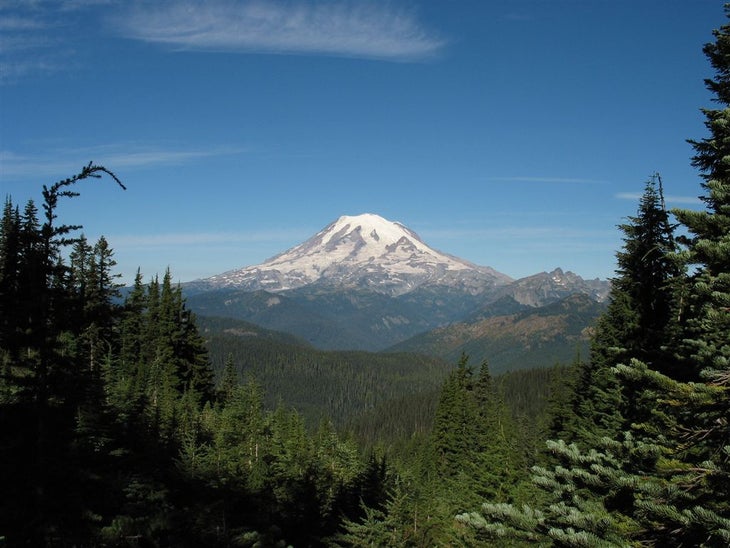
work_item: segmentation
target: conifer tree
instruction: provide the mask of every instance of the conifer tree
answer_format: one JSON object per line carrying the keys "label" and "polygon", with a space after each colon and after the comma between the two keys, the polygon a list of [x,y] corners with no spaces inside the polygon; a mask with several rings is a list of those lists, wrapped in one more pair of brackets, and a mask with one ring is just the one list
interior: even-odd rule
{"label": "conifer tree", "polygon": [[[681,372],[674,370],[665,351],[667,325],[671,319],[674,306],[673,281],[683,273],[674,257],[676,248],[672,225],[665,207],[661,177],[656,173],[647,182],[639,204],[637,215],[629,218],[629,222],[618,226],[625,236],[623,249],[617,253],[617,275],[612,281],[612,296],[626,298],[629,303],[619,303],[620,307],[612,319],[620,323],[618,337],[607,334],[609,340],[597,340],[591,351],[599,353],[601,359],[625,362],[632,358],[638,359],[673,376],[680,376]],[[616,349],[616,342],[623,347]]]}
{"label": "conifer tree", "polygon": [[33,200],[29,200],[26,205],[20,218],[18,266],[17,277],[18,282],[16,287],[17,295],[14,303],[16,322],[14,335],[8,341],[10,348],[14,347],[19,351],[24,350],[15,356],[16,365],[28,371],[34,371],[34,362],[38,357],[38,351],[41,341],[38,335],[43,314],[42,300],[47,290],[45,277],[43,273],[40,223],[38,219],[38,211]]}
{"label": "conifer tree", "polygon": [[9,398],[13,390],[11,379],[12,372],[11,367],[18,357],[19,291],[20,231],[20,215],[18,207],[13,205],[12,201],[8,195],[4,206],[2,220],[0,220],[0,399]]}
{"label": "conifer tree", "polygon": [[[730,154],[730,129],[727,125],[730,120],[730,24],[714,31],[716,42],[705,45],[704,51],[716,73],[715,79],[706,79],[706,85],[722,108],[703,110],[710,136],[700,141],[690,141],[696,152],[692,164],[699,169],[704,180],[701,186],[705,192],[701,198],[706,207],[705,211],[675,210],[674,213],[690,234],[681,240],[686,247],[684,257],[688,264],[697,268],[690,279],[690,298],[684,311],[686,348],[696,360],[699,369],[720,372],[730,369],[730,345],[726,334],[730,331],[730,168],[726,160]],[[730,18],[730,5],[725,9]]]}
{"label": "conifer tree", "polygon": [[621,388],[612,368],[619,363],[628,363],[634,357],[677,378],[683,373],[666,348],[670,340],[668,330],[674,305],[674,288],[681,272],[674,255],[676,247],[669,215],[664,206],[663,191],[660,176],[654,175],[647,182],[636,214],[618,227],[624,234],[624,247],[616,254],[617,264],[616,276],[612,281],[608,309],[599,320],[592,340],[590,360],[579,365],[571,404],[574,416],[564,432],[566,441],[594,443],[604,436],[614,437],[629,424],[638,412],[635,396],[627,385]]}
{"label": "conifer tree", "polygon": [[264,424],[263,393],[255,379],[249,378],[245,384],[235,387],[230,399],[221,411],[220,422],[215,433],[214,448],[219,464],[219,476],[223,478],[228,477],[251,489],[260,488],[264,464]]}
{"label": "conifer tree", "polygon": [[[14,319],[3,323],[0,355],[10,360],[10,368],[6,367],[6,382],[14,386],[14,396],[2,410],[2,430],[13,435],[2,447],[0,457],[14,476],[2,475],[5,497],[13,506],[1,508],[0,530],[8,533],[13,542],[44,545],[59,527],[63,526],[70,543],[85,527],[87,504],[78,494],[84,475],[76,463],[80,450],[79,437],[85,435],[79,427],[79,411],[85,403],[89,379],[79,374],[76,365],[76,320],[68,314],[77,304],[77,295],[69,284],[69,268],[64,263],[62,251],[75,241],[71,234],[80,227],[76,225],[56,224],[59,200],[78,196],[69,188],[82,180],[108,174],[123,188],[117,177],[103,167],[88,164],[77,175],[43,188],[44,222],[40,223],[37,207],[30,200],[20,216],[6,205],[3,222],[1,279],[3,312]],[[24,514],[20,520],[16,508]],[[4,423],[8,417],[15,422]]]}
{"label": "conifer tree", "polygon": [[[614,339],[625,363],[615,363],[611,370],[625,389],[630,389],[637,402],[623,433],[595,441],[587,451],[561,441],[548,444],[562,464],[551,468],[534,468],[534,481],[552,494],[553,503],[540,507],[485,504],[481,514],[464,514],[458,519],[490,534],[565,545],[586,545],[727,546],[730,542],[730,436],[728,426],[730,410],[730,172],[726,159],[730,154],[730,24],[714,32],[716,41],[704,48],[716,72],[716,79],[706,82],[723,109],[704,110],[712,137],[693,143],[697,153],[692,163],[702,171],[705,211],[678,210],[674,213],[690,234],[682,239],[685,249],[680,255],[690,268],[665,308],[660,322],[643,331],[634,328],[645,324],[632,319],[627,330]],[[636,343],[635,333],[656,334],[658,342],[679,333],[682,341],[675,347],[685,360],[670,356],[660,348],[644,354],[622,351]],[[635,317],[647,309],[643,299],[632,299],[631,310],[618,319]],[[636,271],[626,281],[643,280]]]}
{"label": "conifer tree", "polygon": [[436,476],[442,481],[455,479],[467,469],[473,455],[478,416],[477,405],[473,393],[473,372],[468,363],[468,356],[463,353],[455,370],[449,375],[444,383],[434,419],[433,431],[431,441]]}
{"label": "conifer tree", "polygon": [[120,313],[119,328],[119,352],[115,366],[108,371],[107,381],[109,393],[109,397],[113,399],[115,407],[122,413],[125,419],[139,418],[143,406],[146,383],[146,369],[143,362],[144,358],[143,349],[145,345],[145,317],[147,306],[147,299],[139,268],[136,273],[132,288],[126,297]]}
{"label": "conifer tree", "polygon": [[516,482],[523,475],[524,457],[518,450],[518,433],[500,390],[496,386],[490,373],[488,364],[485,360],[481,365],[477,378],[474,383],[474,393],[477,409],[474,452],[472,457],[473,471],[472,485],[476,495],[482,500],[494,500],[510,496]]}
{"label": "conifer tree", "polygon": [[279,491],[283,491],[282,486],[300,481],[309,471],[309,466],[312,451],[310,447],[310,443],[302,417],[296,411],[287,409],[281,401],[277,406],[270,418],[271,437],[269,441],[271,447],[268,480],[274,488],[275,494]]}
{"label": "conifer tree", "polygon": [[86,323],[85,312],[88,289],[89,277],[89,270],[91,266],[91,256],[93,252],[93,247],[89,244],[87,238],[82,233],[73,244],[72,249],[69,255],[69,266],[68,287],[74,296],[70,314],[76,324],[75,330],[78,336]]}
{"label": "conifer tree", "polygon": [[156,274],[146,286],[145,308],[142,344],[140,360],[143,368],[142,375],[145,380],[145,390],[149,382],[151,366],[157,356],[157,346],[160,335],[160,288],[159,279]]}
{"label": "conifer tree", "polygon": [[[715,72],[714,79],[706,79],[707,88],[714,94],[718,108],[703,110],[710,136],[699,141],[690,141],[695,150],[693,165],[698,168],[702,176],[704,210],[675,210],[674,214],[687,229],[689,235],[681,241],[686,246],[682,255],[693,270],[687,284],[688,292],[686,303],[681,312],[681,339],[680,352],[689,356],[702,382],[683,385],[677,392],[672,408],[677,421],[677,430],[689,457],[698,465],[690,485],[692,495],[704,511],[725,517],[725,525],[707,524],[708,531],[730,543],[730,453],[730,347],[730,212],[730,168],[727,161],[730,150],[730,77],[730,23],[713,32],[716,41],[706,44],[704,51]],[[726,5],[726,16],[730,19],[730,5]],[[690,531],[696,520],[684,529]]]}
{"label": "conifer tree", "polygon": [[118,319],[118,309],[116,302],[120,295],[119,290],[120,284],[115,281],[120,275],[114,273],[114,268],[117,264],[113,256],[113,251],[105,238],[102,235],[94,246],[90,260],[88,296],[86,304],[86,316],[91,327],[94,331],[90,368],[94,371],[96,363],[102,352],[109,351],[112,345],[113,329]]}
{"label": "conifer tree", "polygon": [[88,242],[83,234],[74,243],[70,258],[69,286],[74,295],[72,306],[68,306],[73,317],[68,321],[74,325],[74,331],[82,340],[83,354],[88,365],[88,370],[98,375],[104,352],[108,355],[112,345],[112,330],[119,318],[115,300],[119,298],[119,285],[114,281],[119,275],[112,273],[116,262],[113,257],[113,252],[103,235],[93,247]]}
{"label": "conifer tree", "polygon": [[186,307],[180,286],[173,286],[171,271],[167,268],[160,290],[158,314],[156,358],[160,366],[164,368],[174,381],[176,391],[197,390],[207,402],[213,399],[213,376],[204,342],[197,329],[194,315]]}
{"label": "conifer tree", "polygon": [[236,388],[239,384],[238,374],[234,365],[233,354],[230,352],[226,358],[222,375],[217,390],[217,399],[224,404],[230,401]]}

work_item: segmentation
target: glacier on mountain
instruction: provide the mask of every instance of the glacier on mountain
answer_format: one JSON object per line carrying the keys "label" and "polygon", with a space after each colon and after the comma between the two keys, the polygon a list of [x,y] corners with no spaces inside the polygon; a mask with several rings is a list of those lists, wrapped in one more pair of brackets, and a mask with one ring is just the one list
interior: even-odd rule
{"label": "glacier on mountain", "polygon": [[342,216],[306,241],[260,264],[227,272],[199,281],[211,288],[234,287],[249,290],[283,291],[313,284],[347,287],[365,287],[372,290],[393,295],[407,293],[425,284],[455,287],[474,293],[478,293],[511,282],[511,278],[491,268],[476,265],[433,249],[423,242],[417,234],[401,223],[389,221],[376,214],[368,213],[354,216]]}

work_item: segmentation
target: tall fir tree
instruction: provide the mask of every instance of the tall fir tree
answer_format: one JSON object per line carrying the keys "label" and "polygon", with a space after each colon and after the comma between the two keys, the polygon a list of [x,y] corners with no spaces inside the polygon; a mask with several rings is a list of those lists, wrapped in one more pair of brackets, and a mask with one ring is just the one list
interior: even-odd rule
{"label": "tall fir tree", "polygon": [[11,401],[17,388],[12,381],[12,368],[18,357],[19,349],[18,333],[20,318],[19,314],[20,296],[19,292],[20,234],[21,225],[19,208],[13,204],[11,199],[8,195],[5,202],[2,219],[0,221],[0,402]]}
{"label": "tall fir tree", "polygon": [[[673,212],[690,234],[680,241],[687,247],[679,254],[689,268],[670,305],[655,332],[660,340],[679,335],[678,345],[666,344],[683,356],[669,356],[660,345],[660,354],[624,354],[612,369],[624,388],[634,391],[636,415],[619,436],[602,438],[586,449],[560,441],[548,443],[561,464],[552,468],[534,468],[534,481],[552,494],[552,503],[541,507],[484,504],[481,514],[464,514],[458,519],[492,535],[564,545],[730,546],[730,379],[730,172],[726,159],[730,154],[730,24],[714,32],[715,41],[704,49],[717,75],[706,83],[723,109],[704,109],[711,137],[692,142],[697,153],[692,163],[702,171],[705,211],[678,210]],[[632,329],[615,338],[619,349],[635,344]],[[638,299],[622,318],[629,318],[646,309]],[[730,4],[725,13],[730,17]]]}
{"label": "tall fir tree", "polygon": [[13,433],[2,447],[2,460],[14,475],[3,474],[2,481],[6,498],[13,506],[2,505],[0,530],[7,532],[9,541],[45,545],[61,531],[70,544],[88,530],[88,504],[80,494],[83,475],[77,461],[80,451],[79,411],[85,404],[89,378],[79,372],[76,361],[78,344],[74,331],[78,321],[68,312],[78,306],[78,294],[71,288],[69,267],[64,263],[63,250],[75,241],[71,234],[80,226],[57,223],[57,211],[61,200],[78,196],[70,187],[83,180],[107,174],[121,185],[118,179],[104,167],[88,164],[77,175],[43,188],[43,223],[33,201],[29,201],[21,216],[6,207],[4,215],[10,221],[3,224],[2,270],[2,305],[13,320],[3,324],[0,354],[12,362],[5,380],[14,387],[14,397],[2,408],[2,431]]}
{"label": "tall fir tree", "polygon": [[[715,72],[714,78],[706,80],[707,89],[714,94],[718,108],[703,110],[710,136],[698,141],[690,141],[696,151],[692,163],[702,174],[704,211],[675,210],[674,214],[686,228],[688,235],[682,239],[685,249],[683,255],[692,271],[687,284],[688,290],[686,305],[681,312],[681,339],[680,352],[691,357],[695,369],[699,372],[702,382],[683,385],[675,391],[677,398],[672,408],[676,417],[679,436],[688,457],[698,464],[697,469],[687,480],[697,507],[725,518],[724,526],[717,522],[707,526],[708,532],[730,544],[730,340],[730,216],[730,166],[727,161],[730,151],[730,55],[730,24],[726,24],[713,32],[715,40],[703,49]],[[726,15],[730,19],[730,3],[725,7]],[[692,521],[685,528],[688,532],[696,522]]]}
{"label": "tall fir tree", "polygon": [[445,380],[436,411],[431,439],[434,473],[440,482],[448,483],[457,482],[451,487],[455,491],[460,491],[459,478],[464,480],[463,473],[469,466],[474,450],[478,418],[478,410],[474,395],[473,370],[468,363],[469,357],[463,353],[455,369]]}
{"label": "tall fir tree", "polygon": [[217,400],[224,404],[230,401],[236,388],[239,384],[238,373],[234,364],[233,354],[229,353],[226,358],[222,375],[217,387]]}
{"label": "tall fir tree", "polygon": [[126,297],[120,312],[119,329],[119,352],[116,365],[107,372],[110,397],[115,399],[115,405],[123,414],[126,418],[139,417],[141,408],[144,404],[144,398],[146,381],[143,349],[145,345],[145,315],[147,308],[147,300],[141,272],[138,268],[133,285]]}
{"label": "tall fir tree", "polygon": [[367,507],[362,522],[348,521],[345,526],[346,531],[338,541],[345,545],[421,546],[444,545],[470,545],[475,539],[462,528],[454,526],[453,516],[458,512],[477,507],[480,501],[510,498],[515,494],[517,481],[526,473],[521,469],[525,461],[518,448],[519,442],[511,416],[503,400],[501,389],[491,376],[487,362],[483,362],[476,374],[470,365],[468,355],[462,354],[455,368],[444,381],[435,414],[433,428],[425,447],[418,449],[421,455],[418,465],[401,470],[385,504]]}
{"label": "tall fir tree", "polygon": [[[686,247],[684,259],[696,269],[690,279],[690,297],[683,312],[685,331],[686,349],[697,362],[699,368],[705,370],[727,371],[730,366],[730,346],[727,335],[730,331],[730,166],[726,160],[730,155],[730,49],[730,24],[714,31],[715,42],[706,45],[704,51],[716,73],[715,79],[706,80],[707,87],[715,96],[715,100],[722,108],[703,110],[710,136],[700,141],[690,141],[696,151],[692,164],[699,169],[704,180],[702,186],[705,193],[701,198],[706,207],[705,211],[675,210],[674,213],[690,234],[681,241]],[[730,18],[730,4],[726,10]]]}
{"label": "tall fir tree", "polygon": [[526,468],[526,460],[519,450],[518,430],[506,405],[501,391],[494,381],[489,370],[488,362],[483,361],[474,384],[474,396],[477,409],[475,439],[473,458],[473,478],[472,485],[475,493],[480,500],[501,500],[511,497],[518,479],[522,477]]}
{"label": "tall fir tree", "polygon": [[668,330],[674,307],[674,290],[682,271],[675,257],[676,246],[669,215],[664,205],[663,189],[659,175],[654,175],[647,182],[636,214],[618,227],[624,234],[624,247],[616,254],[617,268],[612,283],[607,310],[598,321],[592,340],[590,359],[578,366],[570,410],[572,415],[562,433],[565,440],[593,444],[605,436],[614,437],[636,418],[635,394],[631,394],[631,387],[620,385],[612,369],[618,363],[626,363],[636,358],[674,377],[687,377],[666,348],[670,341]]}

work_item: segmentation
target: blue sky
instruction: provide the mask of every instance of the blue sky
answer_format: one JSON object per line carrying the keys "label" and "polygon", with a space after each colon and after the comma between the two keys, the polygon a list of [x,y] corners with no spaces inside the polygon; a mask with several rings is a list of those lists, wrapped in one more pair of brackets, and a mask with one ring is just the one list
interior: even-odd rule
{"label": "blue sky", "polygon": [[713,76],[701,48],[726,20],[720,0],[646,0],[230,1],[0,0],[0,191],[22,207],[30,197],[40,203],[41,186],[72,175],[91,160],[114,171],[129,188],[125,193],[109,180],[78,184],[81,196],[60,205],[60,221],[82,225],[92,242],[102,234],[110,241],[124,281],[130,281],[139,266],[147,278],[170,267],[176,280],[185,281],[259,263],[307,238],[343,214],[375,213],[407,225],[432,247],[518,278],[560,266],[587,278],[612,276],[622,236],[615,226],[634,213],[646,179],[657,170],[662,176],[669,207],[699,208],[700,177],[690,164],[692,149],[685,141],[707,136],[700,108],[713,106],[702,79]]}

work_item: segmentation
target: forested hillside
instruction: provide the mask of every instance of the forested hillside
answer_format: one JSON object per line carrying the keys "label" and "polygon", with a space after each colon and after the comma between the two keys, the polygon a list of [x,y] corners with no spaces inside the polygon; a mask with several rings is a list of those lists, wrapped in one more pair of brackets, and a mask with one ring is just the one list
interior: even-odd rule
{"label": "forested hillside", "polygon": [[[391,351],[418,352],[440,357],[455,363],[461,354],[466,353],[476,361],[489,360],[491,370],[495,373],[551,366],[557,363],[569,363],[578,355],[587,355],[593,326],[606,306],[583,294],[574,294],[542,307],[520,307],[519,311],[502,314],[497,313],[472,321],[456,322],[409,339],[390,348]],[[503,300],[496,303],[495,308],[507,305]]]}
{"label": "forested hillside", "polygon": [[284,405],[266,410],[261,389],[253,378],[242,384],[229,367],[223,371],[216,389],[205,343],[178,287],[172,287],[170,271],[144,285],[138,272],[134,287],[119,306],[112,251],[103,237],[93,246],[82,236],[71,236],[81,227],[55,223],[61,201],[77,197],[72,185],[99,175],[115,176],[105,168],[90,164],[77,175],[43,189],[43,221],[32,201],[21,211],[7,198],[2,217],[0,277],[2,382],[0,386],[0,416],[3,500],[0,516],[0,539],[9,546],[147,545],[178,546],[271,544],[283,538],[298,545],[316,544],[335,533],[343,516],[358,517],[360,501],[378,504],[383,500],[386,469],[382,459],[361,457],[354,443],[339,436],[327,419],[309,431],[298,414]]}
{"label": "forested hillside", "polygon": [[229,362],[241,379],[252,377],[265,388],[265,401],[270,408],[282,401],[298,410],[308,424],[316,424],[322,417],[330,418],[336,426],[341,426],[354,417],[384,402],[406,395],[438,390],[453,365],[440,359],[405,353],[375,353],[356,351],[320,351],[298,341],[276,341],[254,334],[266,331],[258,329],[254,332],[244,327],[247,323],[230,319],[200,317],[199,324],[209,349],[213,368],[220,374]]}
{"label": "forested hillside", "polygon": [[[380,444],[400,447],[403,441],[429,432],[443,382],[460,360],[446,361],[417,354],[326,351],[314,349],[304,342],[285,334],[269,331],[243,321],[226,318],[199,317],[197,322],[210,353],[211,363],[218,378],[222,378],[227,370],[239,379],[253,378],[263,389],[264,404],[272,409],[281,401],[296,409],[307,425],[316,426],[322,418],[329,418],[337,428],[351,431],[361,445],[371,448]],[[549,352],[543,356],[542,367],[499,375],[495,379],[508,407],[535,432],[546,425],[538,425],[544,414],[554,383],[563,383],[571,373],[568,367],[544,367],[550,357]],[[570,363],[580,356],[575,354],[561,363]]]}
{"label": "forested hillside", "polygon": [[[120,299],[112,248],[103,237],[92,245],[79,232],[80,226],[58,222],[65,201],[84,198],[75,191],[92,180],[122,184],[107,168],[90,164],[73,177],[43,188],[41,210],[31,200],[22,209],[7,197],[0,222],[0,430],[0,545],[15,546],[604,546],[728,546],[730,540],[730,168],[730,27],[726,24],[704,50],[716,73],[706,82],[718,105],[703,111],[709,136],[693,142],[693,164],[702,176],[703,211],[666,210],[661,177],[654,175],[646,182],[636,213],[619,226],[623,237],[608,305],[592,333],[590,356],[559,367],[492,376],[488,360],[471,361],[465,353],[451,364],[402,354],[319,353],[286,336],[260,331],[249,355],[231,341],[250,336],[251,327],[240,324],[207,331],[189,310],[169,271],[146,282],[140,272],[130,293]],[[317,395],[327,400],[322,412],[308,409]],[[259,376],[274,388],[264,393]],[[208,350],[217,347],[215,365]]]}
{"label": "forested hillside", "polygon": [[[433,428],[445,420],[440,386],[454,366],[418,355],[315,351],[296,338],[240,322],[209,318],[199,328],[169,270],[145,282],[138,272],[134,285],[121,299],[111,247],[103,237],[92,246],[79,231],[80,226],[56,223],[63,200],[78,198],[74,185],[104,174],[119,182],[106,168],[90,164],[77,175],[43,189],[42,218],[32,200],[22,210],[8,197],[2,215],[0,278],[2,373],[0,398],[3,505],[0,515],[0,536],[7,545],[156,545],[161,546],[270,545],[285,541],[295,545],[348,544],[346,523],[353,525],[387,504],[398,490],[404,489],[404,512],[414,514],[415,534],[420,528],[418,513],[429,506],[422,495],[438,486]],[[535,428],[508,430],[524,458],[534,451]],[[536,401],[521,382],[512,402]],[[425,517],[426,528],[414,538],[432,539],[430,517]],[[464,378],[472,375],[464,357],[458,368]],[[498,392],[482,381],[483,400]],[[451,522],[445,506],[438,514],[441,525]],[[520,414],[532,425],[539,409]],[[208,349],[225,358],[212,363]],[[400,533],[410,538],[409,526]],[[266,393],[257,378],[267,383]]]}

